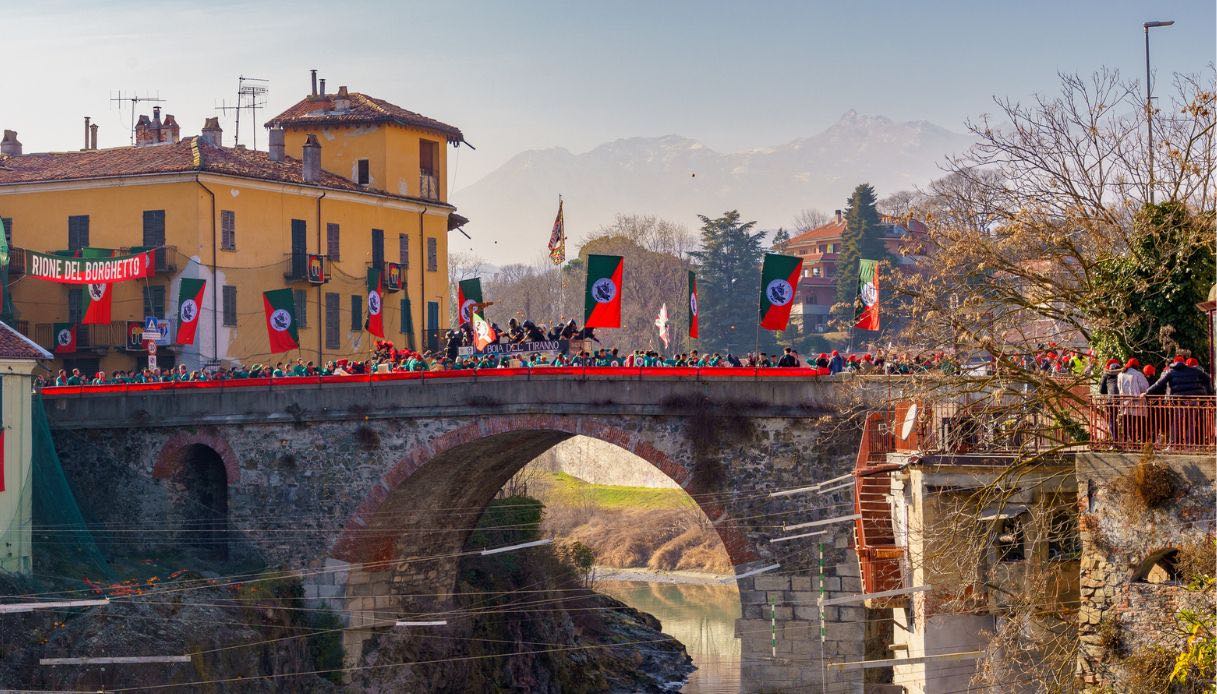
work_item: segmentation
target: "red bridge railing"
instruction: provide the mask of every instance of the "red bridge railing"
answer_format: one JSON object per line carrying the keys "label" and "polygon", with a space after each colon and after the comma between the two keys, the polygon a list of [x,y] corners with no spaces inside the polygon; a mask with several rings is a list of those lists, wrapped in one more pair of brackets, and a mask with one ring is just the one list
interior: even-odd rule
{"label": "red bridge railing", "polygon": [[177,391],[261,387],[291,387],[407,381],[430,381],[460,379],[487,381],[510,379],[535,380],[565,378],[627,380],[661,380],[682,379],[706,381],[725,380],[783,380],[816,379],[830,375],[827,369],[794,368],[670,367],[547,367],[471,369],[444,371],[396,372],[339,376],[322,376],[249,378],[203,381],[141,383],[43,387],[42,392],[46,397],[97,394],[119,394],[169,390]]}
{"label": "red bridge railing", "polygon": [[1141,451],[1148,445],[1154,449],[1181,452],[1213,453],[1217,448],[1217,398],[1210,396],[1094,396],[1089,413],[1090,448],[1099,450]]}

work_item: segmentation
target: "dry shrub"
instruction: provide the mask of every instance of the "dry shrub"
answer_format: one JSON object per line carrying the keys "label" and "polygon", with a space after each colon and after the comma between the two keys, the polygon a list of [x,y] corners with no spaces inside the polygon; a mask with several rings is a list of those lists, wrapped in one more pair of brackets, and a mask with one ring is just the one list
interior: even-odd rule
{"label": "dry shrub", "polygon": [[1180,475],[1169,467],[1153,460],[1152,453],[1147,453],[1133,468],[1112,486],[1123,495],[1134,509],[1142,512],[1165,508],[1175,501],[1183,489],[1183,481]]}
{"label": "dry shrub", "polygon": [[1139,649],[1120,661],[1124,673],[1123,682],[1128,692],[1171,692],[1170,675],[1175,665],[1175,655],[1169,650],[1160,646]]}
{"label": "dry shrub", "polygon": [[1213,578],[1217,570],[1217,539],[1212,536],[1206,536],[1202,538],[1186,542],[1179,547],[1177,557],[1177,565],[1184,583],[1191,583]]}
{"label": "dry shrub", "polygon": [[366,451],[371,451],[380,447],[380,438],[378,433],[373,429],[365,425],[360,425],[355,432],[355,438],[360,448]]}
{"label": "dry shrub", "polygon": [[688,528],[682,533],[656,548],[648,564],[648,568],[667,571],[676,570],[685,552],[704,541],[703,534],[696,528]]}
{"label": "dry shrub", "polygon": [[1113,615],[1102,620],[1099,624],[1096,633],[1099,639],[1098,644],[1104,653],[1115,656],[1124,655],[1125,645],[1123,634],[1123,629],[1117,617]]}

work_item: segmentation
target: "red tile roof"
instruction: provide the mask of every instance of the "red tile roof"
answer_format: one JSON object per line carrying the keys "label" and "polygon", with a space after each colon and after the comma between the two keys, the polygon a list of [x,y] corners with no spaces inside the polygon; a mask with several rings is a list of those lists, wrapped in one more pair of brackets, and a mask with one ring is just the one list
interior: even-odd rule
{"label": "red tile roof", "polygon": [[841,238],[845,229],[846,225],[845,221],[837,222],[835,220],[819,227],[813,228],[793,237],[789,240],[788,244],[793,246],[816,241],[829,241],[836,240]]}
{"label": "red tile roof", "polygon": [[0,156],[0,186],[5,185],[177,173],[205,172],[247,178],[316,186],[323,188],[366,193],[421,202],[431,205],[444,203],[394,194],[360,185],[340,176],[324,171],[316,183],[305,183],[300,160],[289,157],[280,162],[270,160],[267,152],[216,146],[198,137],[188,137],[179,142],[107,149],[52,153],[34,153],[17,156]]}
{"label": "red tile roof", "polygon": [[21,359],[26,360],[53,359],[52,355],[44,349],[5,323],[0,322],[0,359]]}
{"label": "red tile roof", "polygon": [[349,92],[350,108],[343,111],[336,111],[334,105],[337,94],[327,94],[303,99],[266,123],[267,127],[295,128],[317,125],[359,125],[391,123],[407,127],[419,128],[443,133],[450,143],[459,144],[466,141],[458,128],[400,107],[383,100],[356,92]]}

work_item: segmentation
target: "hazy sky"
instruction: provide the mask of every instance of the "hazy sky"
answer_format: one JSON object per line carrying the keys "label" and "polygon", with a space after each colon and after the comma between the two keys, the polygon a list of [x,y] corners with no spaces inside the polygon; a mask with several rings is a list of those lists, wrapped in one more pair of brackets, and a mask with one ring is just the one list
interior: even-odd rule
{"label": "hazy sky", "polygon": [[[851,108],[900,120],[924,119],[961,131],[963,118],[988,110],[993,93],[1021,97],[1054,87],[1056,71],[1090,71],[1107,64],[1135,77],[1143,73],[1142,21],[1175,18],[1176,26],[1153,33],[1155,72],[1198,71],[1215,59],[1215,13],[1213,0],[1170,2],[1019,0],[1012,2],[941,1],[733,2],[536,1],[320,2],[248,2],[154,0],[10,1],[0,19],[3,91],[0,127],[17,130],[27,151],[73,149],[82,143],[82,115],[99,121],[101,146],[125,145],[129,137],[130,103],[120,110],[108,100],[117,91],[158,94],[190,135],[224,98],[233,103],[239,74],[270,79],[269,107],[258,123],[307,94],[309,68],[318,68],[332,92],[341,84],[457,125],[478,150],[461,148],[450,169],[457,190],[525,148],[560,146],[579,152],[619,137],[679,133],[726,151],[766,146],[813,134]],[[226,143],[231,142],[232,118],[224,116]]]}

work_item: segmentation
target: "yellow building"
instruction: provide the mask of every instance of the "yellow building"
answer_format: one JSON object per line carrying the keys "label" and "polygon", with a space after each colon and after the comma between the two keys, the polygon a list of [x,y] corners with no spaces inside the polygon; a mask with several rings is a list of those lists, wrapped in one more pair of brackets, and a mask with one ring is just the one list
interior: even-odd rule
{"label": "yellow building", "polygon": [[[222,146],[218,119],[208,119],[200,136],[180,138],[174,116],[140,117],[134,146],[100,150],[94,144],[76,152],[22,154],[15,132],[7,131],[0,152],[0,211],[11,245],[10,284],[20,331],[53,350],[53,324],[80,320],[81,288],[24,277],[24,249],[48,251],[89,247],[115,249],[158,247],[156,277],[115,285],[110,325],[80,326],[75,353],[55,355],[63,366],[92,370],[132,369],[147,362],[144,353],[128,343],[129,322],[151,315],[167,318],[175,335],[180,278],[201,278],[207,281],[194,345],[160,347],[157,365],[274,362],[298,357],[319,362],[368,352],[375,338],[364,331],[367,269],[401,263],[402,289],[385,293],[383,310],[386,338],[397,344],[433,349],[448,319],[447,232],[465,222],[446,201],[446,145],[465,141],[457,128],[341,87],[337,94],[311,94],[269,122],[270,152]],[[300,330],[300,352],[271,356],[264,321],[262,291],[287,287],[294,289]],[[308,283],[308,254],[327,256],[325,284]]]}

